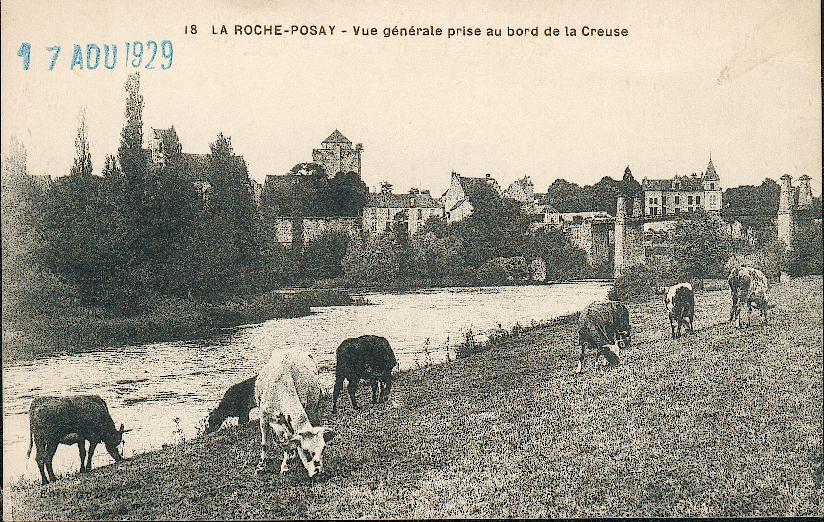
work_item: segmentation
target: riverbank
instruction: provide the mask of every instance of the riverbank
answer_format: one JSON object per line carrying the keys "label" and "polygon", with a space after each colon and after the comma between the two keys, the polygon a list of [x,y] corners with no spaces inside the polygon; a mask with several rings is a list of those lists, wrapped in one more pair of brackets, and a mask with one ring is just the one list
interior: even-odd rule
{"label": "riverbank", "polygon": [[26,360],[56,353],[75,353],[109,347],[155,342],[201,339],[211,336],[224,329],[242,325],[259,323],[276,318],[290,318],[310,315],[312,307],[357,305],[367,303],[363,298],[352,298],[350,291],[337,289],[309,289],[285,295],[275,291],[253,296],[238,297],[219,303],[173,298],[157,298],[145,307],[145,312],[131,317],[112,317],[99,309],[78,309],[72,315],[44,316],[15,327],[3,323],[2,354],[4,363]]}
{"label": "riverbank", "polygon": [[575,324],[551,324],[463,359],[399,374],[389,403],[352,412],[346,399],[336,417],[324,411],[327,423],[340,434],[325,454],[328,477],[318,481],[305,480],[302,474],[254,476],[260,436],[254,425],[226,429],[165,450],[138,455],[123,464],[101,467],[84,476],[70,475],[52,485],[17,484],[3,505],[8,517],[19,519],[148,519],[426,517],[758,516],[781,515],[822,515],[822,278],[814,276],[775,286],[769,294],[776,305],[766,332],[755,317],[753,326],[737,330],[728,325],[729,295],[725,290],[698,293],[695,334],[671,341],[660,296],[629,304],[634,331],[632,348],[623,353],[623,365],[605,372],[573,374],[577,353]]}

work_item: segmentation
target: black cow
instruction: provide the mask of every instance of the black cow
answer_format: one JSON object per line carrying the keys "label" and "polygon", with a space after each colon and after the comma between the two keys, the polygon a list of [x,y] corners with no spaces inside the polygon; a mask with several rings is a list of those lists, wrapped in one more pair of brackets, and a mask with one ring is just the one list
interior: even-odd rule
{"label": "black cow", "polygon": [[[36,460],[43,484],[48,484],[46,470],[52,483],[57,480],[51,464],[59,444],[78,445],[81,464],[80,472],[91,471],[93,454],[97,445],[102,441],[108,452],[117,463],[124,460],[118,450],[123,434],[132,430],[125,430],[123,425],[116,429],[105,402],[101,397],[94,395],[77,395],[79,396],[59,397],[47,396],[34,398],[29,410],[30,426],[30,444],[27,454],[29,458],[34,445],[37,449]],[[86,457],[85,441],[89,440],[88,459],[84,464]]]}
{"label": "black cow", "polygon": [[681,336],[682,325],[688,324],[689,331],[693,332],[694,308],[694,293],[692,287],[689,283],[679,283],[669,288],[665,298],[665,302],[669,317],[673,339]]}
{"label": "black cow", "polygon": [[225,419],[229,417],[238,417],[238,424],[245,424],[249,422],[249,413],[256,405],[254,393],[257,374],[229,387],[218,406],[209,414],[206,433],[211,433],[217,430],[222,424]]}
{"label": "black cow", "polygon": [[625,305],[617,302],[593,302],[582,311],[579,320],[579,335],[580,355],[576,372],[580,373],[583,368],[585,353],[588,348],[596,348],[598,355],[604,356],[611,364],[619,364],[620,348],[628,348],[630,344],[630,335],[629,314]]}
{"label": "black cow", "polygon": [[361,379],[372,380],[372,403],[385,402],[390,392],[392,379],[392,371],[397,363],[396,359],[387,339],[383,337],[370,335],[365,335],[357,338],[345,339],[337,349],[336,354],[336,378],[333,394],[333,413],[337,413],[337,403],[344,379],[348,380],[348,390],[353,408],[358,409],[356,398],[357,387]]}

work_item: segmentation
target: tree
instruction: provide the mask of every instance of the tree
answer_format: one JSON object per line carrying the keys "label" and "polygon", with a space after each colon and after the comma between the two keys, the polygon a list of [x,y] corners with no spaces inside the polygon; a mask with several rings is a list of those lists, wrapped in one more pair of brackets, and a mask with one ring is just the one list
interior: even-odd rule
{"label": "tree", "polygon": [[347,251],[349,243],[349,235],[342,231],[327,231],[306,245],[302,255],[301,270],[305,277],[312,280],[340,277],[343,273],[341,262]]}
{"label": "tree", "polygon": [[751,227],[755,230],[766,230],[774,226],[774,221],[777,215],[780,196],[780,186],[774,180],[767,178],[759,186],[745,185],[730,188],[724,191],[723,200],[722,216],[726,219],[740,221],[744,227]]}
{"label": "tree", "polygon": [[261,247],[258,241],[259,224],[257,220],[257,213],[252,197],[246,164],[241,158],[235,155],[229,138],[220,133],[210,147],[207,176],[211,189],[194,236],[193,244],[189,246],[197,282],[192,290],[201,295],[212,298],[225,294],[248,292],[255,286],[257,274],[262,267]]}
{"label": "tree", "polygon": [[673,242],[675,246],[675,259],[683,277],[698,280],[699,286],[703,284],[704,279],[714,277],[725,277],[725,264],[735,249],[735,243],[725,231],[723,221],[719,216],[698,211],[688,218],[681,218],[676,222]]}
{"label": "tree", "polygon": [[357,238],[350,241],[346,254],[342,261],[342,268],[347,278],[356,284],[378,285],[391,283],[395,281],[399,273],[399,258],[396,248],[396,244],[390,233],[386,233],[365,238]]}
{"label": "tree", "polygon": [[80,117],[80,121],[77,136],[75,141],[76,155],[70,175],[77,176],[91,176],[93,172],[91,157],[89,150],[85,110],[82,110]]}
{"label": "tree", "polygon": [[787,271],[791,276],[812,275],[822,275],[822,230],[820,224],[818,225],[812,220],[800,222],[793,236],[792,248],[789,253],[787,267]]}
{"label": "tree", "polygon": [[520,255],[530,233],[532,217],[524,213],[520,203],[509,199],[498,197],[497,193],[488,185],[483,185],[469,195],[473,210],[470,216],[451,226],[454,233],[464,241],[466,263],[470,266],[479,267],[489,260],[498,257],[511,257]]}

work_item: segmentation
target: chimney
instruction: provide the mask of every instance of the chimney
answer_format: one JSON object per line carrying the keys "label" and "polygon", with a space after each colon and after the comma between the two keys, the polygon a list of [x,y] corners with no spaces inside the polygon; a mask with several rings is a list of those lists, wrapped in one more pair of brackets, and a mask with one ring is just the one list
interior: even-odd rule
{"label": "chimney", "polygon": [[490,173],[486,173],[485,177],[488,179],[492,176],[491,175]]}
{"label": "chimney", "polygon": [[812,208],[813,197],[810,182],[811,178],[805,174],[799,178],[800,182],[797,206],[803,210]]}

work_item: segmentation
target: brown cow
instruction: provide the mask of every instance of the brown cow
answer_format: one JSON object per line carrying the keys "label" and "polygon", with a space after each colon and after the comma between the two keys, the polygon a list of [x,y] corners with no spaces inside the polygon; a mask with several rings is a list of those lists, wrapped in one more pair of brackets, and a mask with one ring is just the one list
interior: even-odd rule
{"label": "brown cow", "polygon": [[751,323],[752,310],[754,304],[763,316],[765,330],[768,323],[768,310],[774,308],[774,304],[768,303],[766,294],[769,289],[769,283],[762,271],[750,266],[742,266],[731,270],[727,280],[731,290],[732,304],[729,323],[735,323],[736,328],[740,328],[740,313],[744,306],[748,306],[748,327]]}
{"label": "brown cow", "polygon": [[[118,450],[123,434],[132,430],[125,430],[123,425],[116,429],[104,400],[97,395],[80,395],[64,397],[45,396],[34,398],[29,410],[30,426],[30,444],[27,454],[29,458],[33,446],[37,447],[36,460],[43,485],[48,483],[46,472],[53,483],[56,479],[52,466],[52,460],[59,444],[77,444],[81,461],[80,472],[90,471],[92,467],[92,458],[97,444],[103,442],[108,452],[117,463],[124,460]],[[90,442],[87,462],[85,444],[86,440]]]}

